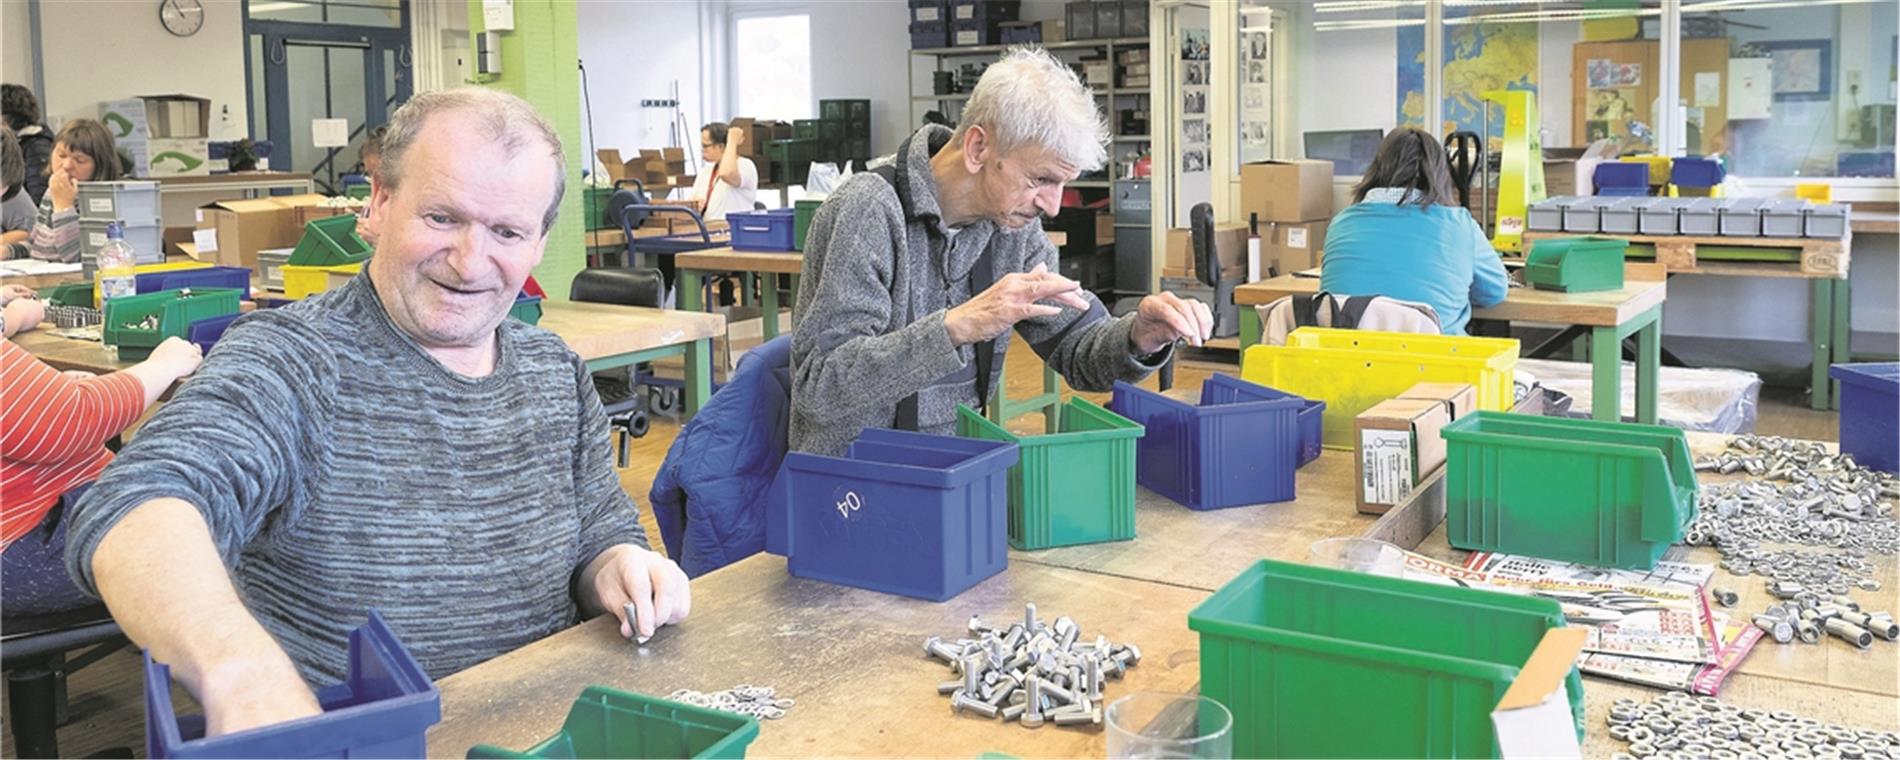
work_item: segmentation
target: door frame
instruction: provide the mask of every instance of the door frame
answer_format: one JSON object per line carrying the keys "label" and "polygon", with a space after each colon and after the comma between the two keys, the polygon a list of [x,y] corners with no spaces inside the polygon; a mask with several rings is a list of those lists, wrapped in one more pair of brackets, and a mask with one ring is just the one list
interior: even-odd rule
{"label": "door frame", "polygon": [[[274,56],[285,55],[285,44],[298,43],[366,48],[367,52],[364,66],[365,124],[354,125],[350,133],[352,140],[371,125],[387,122],[391,102],[402,103],[414,94],[411,12],[407,2],[400,7],[400,27],[377,27],[339,24],[254,20],[250,16],[250,0],[244,0],[244,34],[247,102],[253,114],[261,106],[265,110],[266,138],[293,160],[285,168],[294,170],[298,146],[292,145],[287,65],[272,62]],[[383,50],[395,51],[396,66],[407,71],[409,75],[396,78],[396,91],[387,92]],[[252,36],[263,36],[264,72],[255,71],[250,51]],[[327,149],[328,176],[312,176],[315,181],[329,187],[338,173],[334,160],[340,149]],[[254,103],[255,83],[258,76],[264,77],[265,104]]]}

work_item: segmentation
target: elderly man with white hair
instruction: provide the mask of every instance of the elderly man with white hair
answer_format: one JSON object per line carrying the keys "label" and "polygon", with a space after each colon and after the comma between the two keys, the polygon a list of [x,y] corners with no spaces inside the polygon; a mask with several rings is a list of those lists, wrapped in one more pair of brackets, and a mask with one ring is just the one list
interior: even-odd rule
{"label": "elderly man with white hair", "polygon": [[97,590],[129,637],[172,670],[204,706],[212,735],[317,713],[309,683],[334,683],[346,675],[348,633],[375,609],[436,679],[572,626],[578,618],[612,613],[628,637],[685,618],[691,604],[687,578],[674,563],[651,551],[612,463],[606,419],[584,362],[556,335],[505,317],[532,268],[540,261],[563,194],[566,163],[559,137],[527,102],[498,90],[467,88],[418,94],[397,111],[388,128],[369,206],[377,249],[360,276],[338,289],[281,309],[258,311],[234,323],[197,373],[129,444],[70,514],[68,569],[83,588]]}
{"label": "elderly man with white hair", "polygon": [[792,351],[793,382],[790,445],[794,450],[837,455],[866,427],[894,427],[932,433],[953,432],[957,405],[982,406],[998,383],[1011,327],[1077,390],[1106,391],[1117,380],[1138,380],[1166,362],[1175,340],[1202,342],[1214,324],[1206,305],[1167,293],[1146,296],[1135,313],[1112,319],[1094,296],[1057,273],[1057,250],[1041,230],[1040,217],[1057,213],[1064,184],[1105,163],[1107,130],[1092,95],[1067,66],[1039,48],[1014,49],[987,69],[967,103],[956,131],[930,124],[906,139],[889,163],[846,181],[817,212],[808,234]]}

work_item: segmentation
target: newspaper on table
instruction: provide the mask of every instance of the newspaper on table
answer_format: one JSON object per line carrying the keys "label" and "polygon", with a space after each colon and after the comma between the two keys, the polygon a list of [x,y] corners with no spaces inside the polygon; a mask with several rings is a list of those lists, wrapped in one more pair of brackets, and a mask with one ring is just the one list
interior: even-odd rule
{"label": "newspaper on table", "polygon": [[1487,552],[1473,553],[1462,566],[1408,553],[1404,557],[1404,578],[1429,582],[1544,597],[1558,601],[1568,621],[1589,628],[1579,665],[1583,672],[1649,685],[1710,695],[1760,637],[1760,631],[1742,620],[1738,626],[1711,611],[1703,590],[1715,572],[1712,565],[1664,561],[1647,571],[1620,570]]}

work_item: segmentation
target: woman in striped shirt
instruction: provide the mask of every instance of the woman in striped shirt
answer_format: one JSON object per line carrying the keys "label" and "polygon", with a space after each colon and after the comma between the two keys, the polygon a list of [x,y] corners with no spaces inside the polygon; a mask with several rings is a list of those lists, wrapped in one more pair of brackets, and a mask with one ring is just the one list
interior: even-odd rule
{"label": "woman in striped shirt", "polygon": [[41,202],[28,247],[33,258],[48,261],[75,262],[80,260],[80,229],[77,202],[78,183],[90,181],[117,181],[124,175],[112,135],[102,123],[91,119],[75,119],[67,123],[59,132],[48,168],[49,176],[48,190]]}
{"label": "woman in striped shirt", "polygon": [[203,358],[198,346],[177,337],[162,342],[144,363],[104,376],[58,372],[9,340],[0,340],[0,385],[6,399],[0,410],[0,570],[8,617],[54,613],[83,606],[92,601],[71,582],[64,565],[65,528],[57,507],[63,494],[92,482],[113,456],[102,444],[119,434],[177,380],[193,373]]}

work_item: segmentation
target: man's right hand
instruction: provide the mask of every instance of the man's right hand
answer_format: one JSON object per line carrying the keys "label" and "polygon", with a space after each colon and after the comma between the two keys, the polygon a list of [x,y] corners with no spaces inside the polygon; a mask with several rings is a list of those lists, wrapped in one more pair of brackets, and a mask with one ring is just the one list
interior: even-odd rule
{"label": "man's right hand", "polygon": [[1012,273],[1004,276],[982,293],[946,312],[944,322],[952,342],[957,345],[966,345],[996,338],[1019,322],[1031,318],[1053,316],[1062,312],[1059,307],[1037,302],[1051,300],[1073,309],[1086,311],[1091,307],[1078,282],[1047,271],[1045,266],[1039,265],[1029,273]]}
{"label": "man's right hand", "polygon": [[47,192],[51,196],[53,211],[57,213],[66,211],[75,207],[77,191],[76,183],[65,171],[55,171],[50,178]]}
{"label": "man's right hand", "polygon": [[218,671],[204,674],[205,681],[195,692],[204,703],[208,736],[218,736],[276,724],[320,714],[322,710],[313,693],[300,676],[288,658],[278,649],[264,662],[230,663],[218,666]]}

